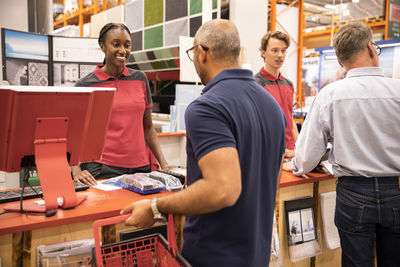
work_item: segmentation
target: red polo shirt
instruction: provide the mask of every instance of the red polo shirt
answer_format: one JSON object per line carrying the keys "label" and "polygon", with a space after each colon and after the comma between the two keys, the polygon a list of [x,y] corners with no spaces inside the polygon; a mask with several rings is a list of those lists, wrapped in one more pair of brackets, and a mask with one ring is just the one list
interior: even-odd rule
{"label": "red polo shirt", "polygon": [[118,167],[135,168],[145,166],[149,164],[148,155],[145,144],[143,122],[144,111],[148,108],[152,107],[152,103],[149,85],[146,75],[143,72],[125,67],[123,71],[119,77],[110,76],[100,69],[103,66],[97,66],[94,72],[83,78],[77,82],[76,86],[89,87],[116,87],[109,125],[102,155],[99,162],[104,164]]}
{"label": "red polo shirt", "polygon": [[262,67],[260,71],[255,76],[256,81],[265,89],[272,95],[279,104],[286,117],[287,125],[285,133],[286,137],[286,148],[292,150],[295,148],[295,142],[292,130],[293,130],[293,104],[294,90],[292,82],[284,77],[279,72],[279,76],[277,78],[268,72]]}

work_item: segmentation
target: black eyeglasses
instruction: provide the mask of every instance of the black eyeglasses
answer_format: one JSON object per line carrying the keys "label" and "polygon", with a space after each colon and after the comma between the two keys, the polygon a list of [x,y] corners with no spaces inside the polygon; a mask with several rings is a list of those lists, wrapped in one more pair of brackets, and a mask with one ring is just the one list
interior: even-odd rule
{"label": "black eyeglasses", "polygon": [[204,49],[203,50],[207,52],[209,49],[208,47],[200,44],[198,44],[194,46],[187,50],[186,49],[186,53],[188,57],[192,62],[193,60],[193,56],[194,56],[193,52],[194,48],[198,47],[196,46],[200,46]]}
{"label": "black eyeglasses", "polygon": [[381,53],[381,47],[376,44],[372,42],[371,43],[375,46],[377,53],[378,57]]}

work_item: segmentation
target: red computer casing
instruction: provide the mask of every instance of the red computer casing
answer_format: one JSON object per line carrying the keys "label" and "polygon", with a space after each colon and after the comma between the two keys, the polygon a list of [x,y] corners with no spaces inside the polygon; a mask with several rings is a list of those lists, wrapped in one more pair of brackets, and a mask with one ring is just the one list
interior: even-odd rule
{"label": "red computer casing", "polygon": [[[45,210],[58,208],[57,197],[63,197],[62,208],[72,208],[79,204],[82,200],[77,199],[68,167],[84,162],[98,160],[101,156],[108,126],[114,92],[113,88],[48,87],[14,86],[2,86],[0,92],[0,170],[10,172],[20,171],[21,167],[21,159],[27,155],[34,155],[45,201]],[[68,163],[67,159],[67,151],[71,156]]]}

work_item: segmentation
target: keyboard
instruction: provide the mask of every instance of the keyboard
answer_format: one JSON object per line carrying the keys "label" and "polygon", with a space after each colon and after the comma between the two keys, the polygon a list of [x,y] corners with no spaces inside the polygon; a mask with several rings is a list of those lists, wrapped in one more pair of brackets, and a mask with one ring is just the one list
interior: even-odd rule
{"label": "keyboard", "polygon": [[[0,204],[20,200],[22,189],[23,188],[19,188],[15,189],[6,191],[0,191]],[[42,197],[42,191],[40,186],[34,186],[32,187],[36,190],[34,191],[31,187],[27,186],[29,187],[25,187],[24,192],[23,199],[29,199]],[[89,186],[84,184],[74,182],[74,187],[76,192],[79,191],[83,191],[89,189]]]}

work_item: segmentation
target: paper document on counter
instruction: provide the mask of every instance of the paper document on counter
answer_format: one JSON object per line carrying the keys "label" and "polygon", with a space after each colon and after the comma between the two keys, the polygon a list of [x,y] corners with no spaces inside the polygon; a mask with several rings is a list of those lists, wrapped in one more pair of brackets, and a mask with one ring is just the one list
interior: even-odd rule
{"label": "paper document on counter", "polygon": [[106,180],[102,180],[104,181],[99,181],[98,180],[97,185],[91,187],[105,191],[110,191],[114,190],[121,189],[123,188],[114,185],[105,183],[106,182],[108,181]]}
{"label": "paper document on counter", "polygon": [[333,175],[333,169],[332,164],[330,164],[328,160],[325,160],[321,162],[321,165],[325,168],[328,173],[329,174]]}

